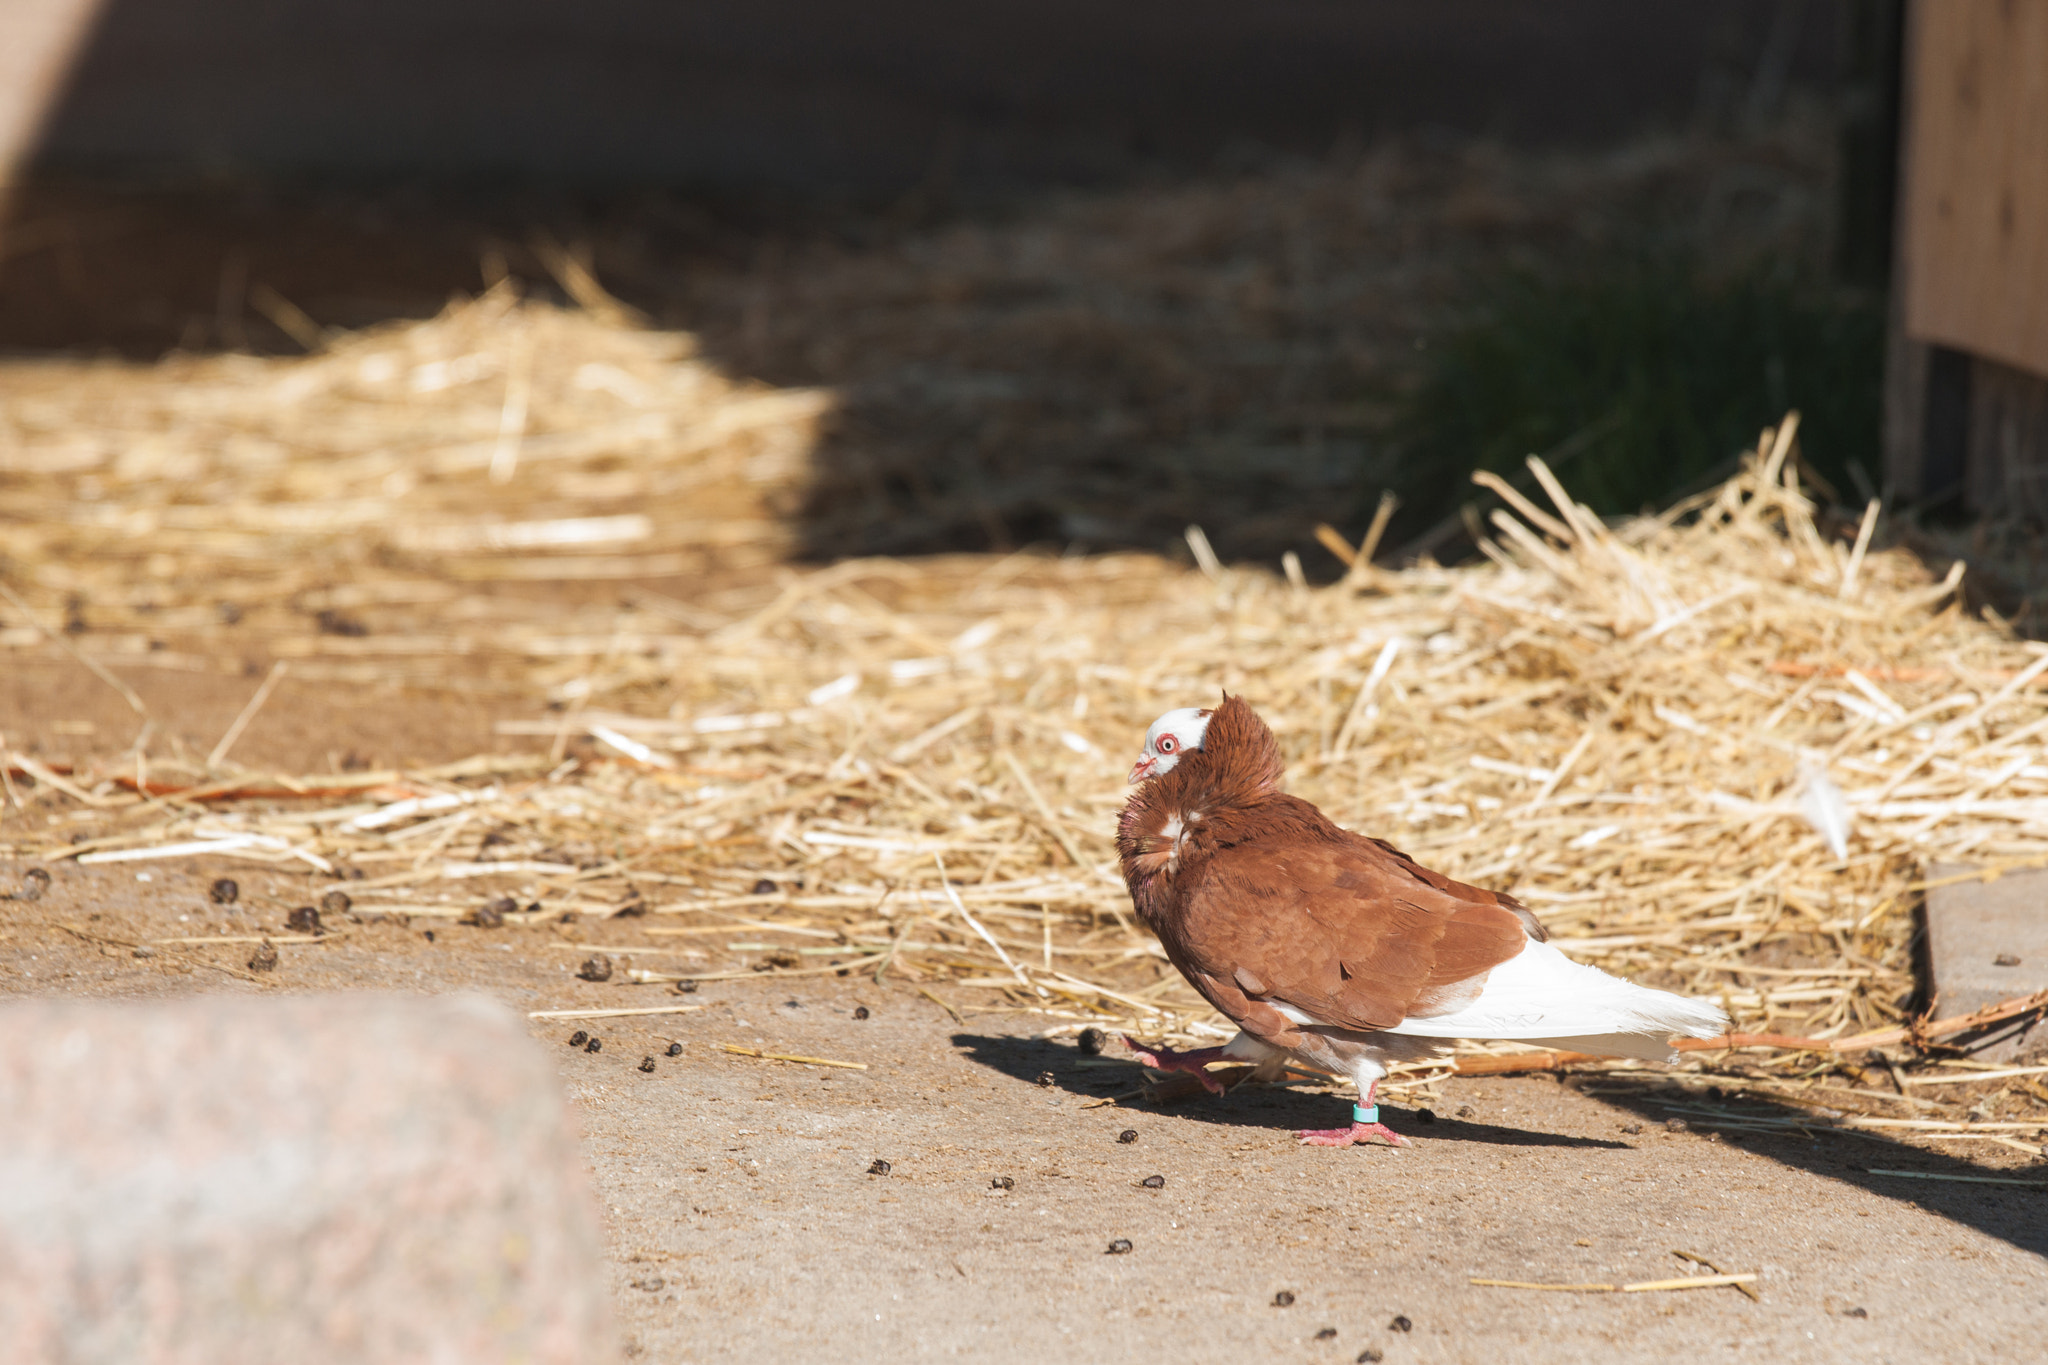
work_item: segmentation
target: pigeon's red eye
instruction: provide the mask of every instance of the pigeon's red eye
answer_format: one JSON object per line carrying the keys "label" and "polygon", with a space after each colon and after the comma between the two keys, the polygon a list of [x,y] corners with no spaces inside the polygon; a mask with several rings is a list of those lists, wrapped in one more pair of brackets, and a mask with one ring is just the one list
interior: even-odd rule
{"label": "pigeon's red eye", "polygon": [[1157,743],[1157,747],[1162,754],[1172,753],[1177,747],[1177,741],[1173,735],[1161,736]]}

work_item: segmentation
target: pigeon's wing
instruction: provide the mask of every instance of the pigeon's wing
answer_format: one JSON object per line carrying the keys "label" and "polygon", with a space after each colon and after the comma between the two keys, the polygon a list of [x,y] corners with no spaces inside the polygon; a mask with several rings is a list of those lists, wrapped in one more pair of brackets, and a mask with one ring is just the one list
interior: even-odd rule
{"label": "pigeon's wing", "polygon": [[1258,839],[1217,851],[1186,888],[1185,913],[1174,936],[1183,969],[1207,997],[1250,1031],[1284,1047],[1296,1042],[1294,1013],[1320,1024],[1365,1030],[1391,1028],[1407,1018],[1455,1009],[1477,995],[1487,971],[1518,954],[1531,936],[1521,907],[1508,898],[1431,873],[1386,844],[1332,829],[1328,834]]}
{"label": "pigeon's wing", "polygon": [[1548,930],[1536,916],[1512,896],[1464,884],[1423,866],[1385,840],[1355,835],[1347,835],[1377,848],[1393,858],[1404,872],[1451,896],[1495,904],[1513,913],[1522,923],[1529,936],[1539,942],[1548,942]]}

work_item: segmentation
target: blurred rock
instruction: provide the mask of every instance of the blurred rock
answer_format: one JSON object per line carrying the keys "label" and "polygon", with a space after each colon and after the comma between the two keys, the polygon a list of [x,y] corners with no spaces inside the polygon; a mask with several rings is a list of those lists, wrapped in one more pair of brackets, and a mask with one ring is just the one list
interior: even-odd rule
{"label": "blurred rock", "polygon": [[602,1362],[615,1358],[608,1302],[599,1277],[605,1251],[573,1131],[554,1075],[515,1016],[487,1000],[350,997],[254,1000],[213,998],[141,1005],[32,1000],[0,1010],[0,1342],[11,1362],[237,1362]]}

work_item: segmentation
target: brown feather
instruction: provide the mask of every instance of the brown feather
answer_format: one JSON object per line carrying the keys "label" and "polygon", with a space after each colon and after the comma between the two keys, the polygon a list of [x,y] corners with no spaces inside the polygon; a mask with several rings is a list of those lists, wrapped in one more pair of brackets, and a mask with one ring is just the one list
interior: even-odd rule
{"label": "brown feather", "polygon": [[1186,753],[1171,771],[1146,782],[1126,805],[1117,836],[1124,874],[1140,917],[1159,937],[1170,960],[1207,1000],[1249,1032],[1280,1047],[1299,1046],[1303,1032],[1273,1006],[1284,1002],[1332,1026],[1362,1030],[1390,1028],[1413,1015],[1446,1012],[1476,997],[1488,972],[1543,931],[1512,897],[1464,885],[1421,866],[1389,844],[1341,830],[1308,803],[1278,790],[1284,770],[1273,734],[1241,698],[1227,697],[1210,718],[1201,749]]}

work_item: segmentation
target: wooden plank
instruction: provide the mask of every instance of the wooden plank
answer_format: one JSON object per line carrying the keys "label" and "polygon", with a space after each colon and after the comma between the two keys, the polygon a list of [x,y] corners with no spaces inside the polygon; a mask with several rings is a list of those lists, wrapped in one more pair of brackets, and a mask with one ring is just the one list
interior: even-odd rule
{"label": "wooden plank", "polygon": [[[1973,512],[1990,515],[2021,515],[2037,520],[2048,519],[2048,379],[1983,358],[1971,358],[1967,400],[1966,506]],[[2044,125],[2041,138],[2048,142],[2048,125]]]}
{"label": "wooden plank", "polygon": [[[1989,882],[1968,877],[1970,866],[1937,864],[1929,869],[1926,911],[1929,961],[1938,1018],[1950,1018],[2036,990],[2048,989],[2048,871],[2006,873]],[[1988,1061],[2006,1061],[2048,1049],[2048,1018],[2037,1014],[1987,1030],[1982,1039],[1961,1039],[1975,1057]]]}
{"label": "wooden plank", "polygon": [[2048,4],[2037,0],[1921,0],[1912,7],[1907,38],[1908,97],[1902,216],[1906,334],[1915,340],[1945,345],[2048,376],[2048,132]]}

